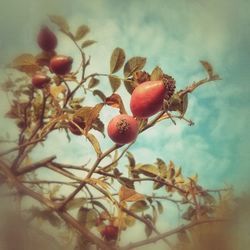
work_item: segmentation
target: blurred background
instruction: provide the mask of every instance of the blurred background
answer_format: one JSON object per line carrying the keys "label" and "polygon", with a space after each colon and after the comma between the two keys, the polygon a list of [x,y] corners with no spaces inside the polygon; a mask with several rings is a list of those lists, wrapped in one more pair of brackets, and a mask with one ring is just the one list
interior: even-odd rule
{"label": "blurred background", "polygon": [[[233,185],[236,191],[240,193],[249,189],[249,161],[250,135],[249,131],[250,77],[250,29],[250,6],[249,1],[217,0],[183,1],[161,0],[149,1],[129,0],[131,1],[99,0],[86,1],[80,0],[69,1],[63,0],[44,1],[20,0],[1,0],[0,5],[0,28],[1,32],[0,47],[0,78],[3,82],[6,76],[4,66],[10,62],[15,56],[24,52],[36,54],[39,50],[35,40],[41,24],[49,24],[47,14],[63,15],[68,21],[73,31],[81,24],[90,26],[91,32],[88,37],[99,42],[86,49],[86,54],[91,56],[91,63],[88,72],[108,73],[110,55],[115,47],[120,47],[124,49],[128,58],[135,56],[142,56],[147,58],[146,70],[150,73],[157,64],[168,74],[173,76],[177,83],[177,89],[181,89],[191,83],[204,77],[206,73],[198,60],[208,60],[223,80],[210,83],[197,89],[189,98],[189,106],[186,116],[196,124],[190,128],[184,121],[177,121],[177,125],[173,125],[170,121],[165,121],[158,125],[157,129],[148,130],[144,135],[139,137],[131,149],[138,162],[147,163],[153,163],[156,158],[162,158],[167,162],[171,159],[178,166],[182,167],[184,175],[189,176],[197,173],[201,184],[208,188],[220,188]],[[40,148],[33,152],[32,159],[38,160],[52,153],[57,155],[60,162],[77,164],[86,162],[95,154],[81,138],[73,138],[69,144],[66,136],[59,133],[52,133],[48,139],[46,147]],[[9,110],[9,100],[5,93],[0,92],[0,129],[2,137],[7,135],[14,140],[17,134],[15,124],[3,116]],[[68,39],[58,32],[59,45],[57,50],[58,54],[70,55],[75,58],[73,68],[77,68],[80,58],[77,51]],[[108,96],[112,91],[106,79],[102,78],[101,87]],[[101,119],[107,122],[115,113],[108,109]],[[103,148],[107,148],[113,143],[99,135]],[[124,97],[124,101],[128,107],[129,96],[124,88],[119,93]],[[93,98],[88,98],[88,104],[93,104],[97,100]],[[46,171],[42,171],[41,175],[47,175]],[[145,193],[145,186],[141,187]],[[166,225],[162,221],[162,228]]]}

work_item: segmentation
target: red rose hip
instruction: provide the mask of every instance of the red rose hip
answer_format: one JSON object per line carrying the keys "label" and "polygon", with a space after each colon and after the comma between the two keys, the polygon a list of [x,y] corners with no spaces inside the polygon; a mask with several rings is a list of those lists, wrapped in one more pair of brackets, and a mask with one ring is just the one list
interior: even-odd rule
{"label": "red rose hip", "polygon": [[58,75],[64,75],[70,72],[72,66],[73,60],[71,57],[60,55],[56,55],[58,56],[54,56],[50,61],[50,67],[51,71]]}
{"label": "red rose hip", "polygon": [[40,30],[38,35],[37,38],[37,42],[40,48],[45,51],[52,51],[56,48],[57,44],[57,39],[56,35],[46,26],[43,26]]}
{"label": "red rose hip", "polygon": [[117,227],[113,225],[108,225],[106,226],[105,226],[101,232],[102,237],[107,241],[116,240],[117,240],[119,231],[118,227]]}
{"label": "red rose hip", "polygon": [[39,73],[35,74],[32,78],[32,85],[36,88],[37,88],[41,89],[45,87],[45,85],[49,83],[51,79],[48,76],[41,73]]}
{"label": "red rose hip", "polygon": [[82,133],[80,129],[74,124],[76,124],[82,129],[86,128],[85,127],[85,123],[83,119],[84,118],[82,118],[78,116],[77,116],[73,118],[73,122],[71,121],[69,122],[68,127],[71,132],[72,133],[76,135],[82,135]]}
{"label": "red rose hip", "polygon": [[164,101],[164,97],[166,89],[165,85],[164,85],[163,81],[147,81],[137,86],[134,90],[131,96],[130,107],[132,112],[135,117],[142,118],[147,118],[155,114],[161,110]]}
{"label": "red rose hip", "polygon": [[116,143],[119,144],[126,144],[131,142],[135,140],[138,134],[138,124],[136,120],[131,116],[124,114],[123,114],[115,116],[109,123],[107,129],[109,137]]}

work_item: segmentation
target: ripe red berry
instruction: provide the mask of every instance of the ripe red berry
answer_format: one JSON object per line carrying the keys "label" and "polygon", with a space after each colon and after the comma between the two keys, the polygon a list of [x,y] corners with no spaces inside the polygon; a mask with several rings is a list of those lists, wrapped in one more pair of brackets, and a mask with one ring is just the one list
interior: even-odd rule
{"label": "ripe red berry", "polygon": [[64,75],[70,72],[72,66],[73,60],[71,57],[60,55],[56,56],[54,56],[50,61],[50,67],[51,71],[55,73],[56,74],[60,75]]}
{"label": "ripe red berry", "polygon": [[147,81],[137,86],[134,90],[131,96],[130,107],[132,112],[135,117],[142,118],[147,118],[155,114],[161,110],[163,103],[166,89],[164,84],[163,81]]}
{"label": "ripe red berry", "polygon": [[32,85],[36,88],[37,88],[41,89],[45,87],[45,85],[49,83],[51,79],[47,75],[40,73],[35,74],[32,78]]}
{"label": "ripe red berry", "polygon": [[37,37],[37,42],[40,48],[45,51],[52,51],[56,48],[57,44],[57,38],[55,34],[46,26],[43,26],[40,30]]}
{"label": "ripe red berry", "polygon": [[116,240],[117,240],[119,231],[118,227],[117,227],[113,225],[108,225],[106,226],[105,226],[101,232],[102,237],[107,241]]}
{"label": "ripe red berry", "polygon": [[74,124],[76,124],[82,129],[86,128],[85,127],[85,123],[82,117],[76,116],[73,118],[73,122],[71,121],[69,122],[68,127],[71,132],[72,133],[76,135],[82,135],[82,133],[80,129]]}
{"label": "ripe red berry", "polygon": [[120,144],[124,144],[129,143],[135,140],[138,134],[138,124],[136,120],[131,116],[124,114],[123,114],[115,116],[109,123],[108,126],[108,134],[109,136],[115,143]]}

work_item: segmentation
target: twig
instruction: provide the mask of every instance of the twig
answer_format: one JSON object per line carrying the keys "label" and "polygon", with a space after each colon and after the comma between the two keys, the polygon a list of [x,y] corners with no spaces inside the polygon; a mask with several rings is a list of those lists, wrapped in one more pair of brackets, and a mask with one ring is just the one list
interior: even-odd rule
{"label": "twig", "polygon": [[25,147],[29,145],[34,144],[38,142],[41,142],[45,140],[44,138],[38,138],[38,139],[24,143],[20,145],[15,147],[3,152],[0,152],[0,157],[1,157],[7,154],[11,153],[20,149],[21,148]]}
{"label": "twig", "polygon": [[38,168],[42,167],[46,165],[52,161],[56,158],[55,154],[54,156],[49,157],[39,161],[25,166],[18,170],[17,171],[17,175],[22,175],[28,173],[28,172],[36,170]]}
{"label": "twig", "polygon": [[188,229],[202,224],[211,223],[218,223],[228,221],[228,219],[220,218],[216,218],[218,219],[213,219],[198,221],[185,225],[183,225],[167,232],[163,233],[160,235],[144,240],[133,243],[131,243],[124,247],[121,247],[121,250],[128,250],[140,247],[141,246],[142,246],[153,243],[163,238],[165,238],[175,234],[179,232],[184,231]]}

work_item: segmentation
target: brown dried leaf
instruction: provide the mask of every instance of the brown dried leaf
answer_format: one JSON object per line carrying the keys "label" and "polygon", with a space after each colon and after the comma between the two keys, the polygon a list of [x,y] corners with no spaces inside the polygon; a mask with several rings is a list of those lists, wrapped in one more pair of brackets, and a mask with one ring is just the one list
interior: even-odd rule
{"label": "brown dried leaf", "polygon": [[85,130],[84,128],[86,135],[91,128],[92,128],[92,124],[98,117],[101,110],[104,105],[105,104],[101,103],[96,105],[90,110],[90,112],[88,116],[85,120]]}
{"label": "brown dried leaf", "polygon": [[126,78],[132,75],[135,71],[143,69],[144,66],[146,62],[146,58],[142,57],[133,57],[127,61],[124,67],[124,75]]}
{"label": "brown dried leaf", "polygon": [[124,106],[122,99],[120,95],[113,93],[115,94],[113,94],[109,97],[106,98],[106,100],[105,104],[106,104],[115,108],[119,108],[120,113],[123,114],[127,114],[127,113]]}
{"label": "brown dried leaf", "polygon": [[97,95],[104,103],[106,99],[106,98],[105,94],[101,91],[99,90],[95,90],[94,89],[93,94],[95,97]]}
{"label": "brown dried leaf", "polygon": [[210,80],[212,78],[214,74],[212,65],[208,62],[207,61],[203,61],[201,60],[200,62],[203,66],[207,72],[209,77]]}
{"label": "brown dried leaf", "polygon": [[74,38],[76,41],[80,40],[88,33],[89,33],[90,30],[88,26],[84,25],[80,25],[82,26],[79,26],[74,37]]}
{"label": "brown dried leaf", "polygon": [[126,186],[122,186],[119,191],[119,197],[121,202],[123,201],[128,202],[132,202],[142,200],[146,199],[145,198],[145,196],[139,193],[138,193],[133,189],[127,188]]}
{"label": "brown dried leaf", "polygon": [[111,74],[116,72],[121,69],[121,68],[123,65],[125,61],[125,56],[126,58],[124,50],[118,47],[114,49],[111,56],[110,63],[110,72]]}

